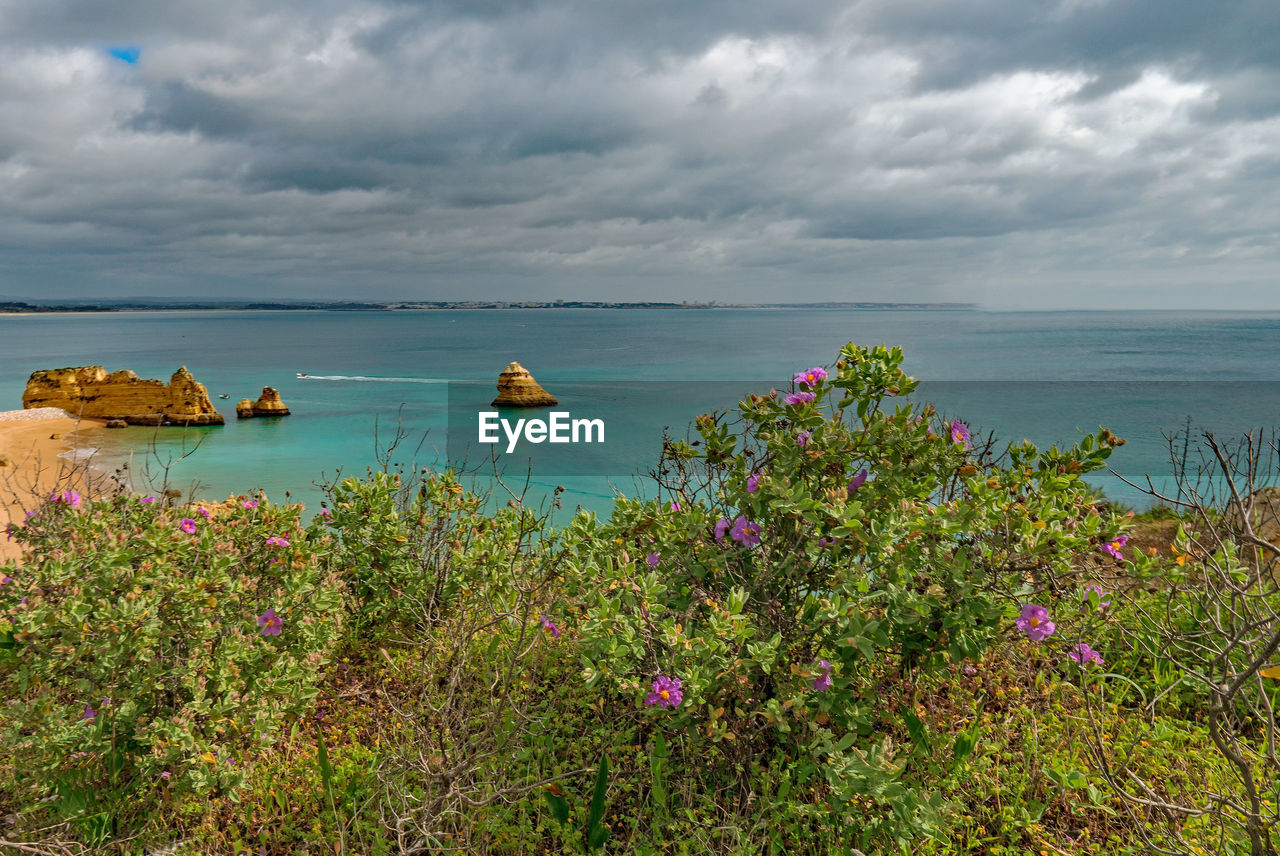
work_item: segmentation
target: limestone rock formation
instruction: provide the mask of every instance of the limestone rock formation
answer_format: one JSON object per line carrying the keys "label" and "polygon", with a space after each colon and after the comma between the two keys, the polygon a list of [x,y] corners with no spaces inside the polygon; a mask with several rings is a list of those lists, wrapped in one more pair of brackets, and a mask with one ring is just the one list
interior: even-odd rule
{"label": "limestone rock formation", "polygon": [[285,416],[290,415],[290,410],[283,402],[277,389],[268,386],[263,388],[262,393],[256,401],[245,398],[240,400],[236,406],[236,412],[237,418],[250,418],[264,416]]}
{"label": "limestone rock formation", "polygon": [[224,419],[212,405],[205,387],[196,381],[185,366],[173,374],[168,384],[156,379],[141,379],[133,371],[121,370],[108,374],[101,365],[36,371],[31,374],[22,398],[24,408],[58,407],[72,415],[88,418],[123,421],[137,425],[223,425]]}
{"label": "limestone rock formation", "polygon": [[498,395],[490,404],[496,407],[545,407],[558,405],[557,399],[541,387],[527,370],[517,362],[512,361],[501,371],[497,385]]}

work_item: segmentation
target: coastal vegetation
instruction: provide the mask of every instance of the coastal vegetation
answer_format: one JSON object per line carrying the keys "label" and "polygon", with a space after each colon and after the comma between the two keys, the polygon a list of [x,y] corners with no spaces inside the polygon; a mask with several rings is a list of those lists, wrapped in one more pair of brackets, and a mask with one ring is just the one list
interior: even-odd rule
{"label": "coastal vegetation", "polygon": [[583,513],[561,528],[517,493],[497,505],[458,475],[395,466],[332,484],[319,514],[247,494],[221,503],[187,503],[166,494],[96,498],[63,489],[7,532],[26,552],[0,575],[0,853],[694,853],[775,854],[1274,853],[1278,815],[1274,715],[1280,645],[1274,510],[1256,484],[1268,444],[1205,441],[1206,469],[1156,513],[1138,516],[1109,505],[1084,481],[1123,441],[1103,428],[1069,448],[1040,449],[972,435],[963,419],[911,402],[900,349],[847,345],[832,365],[797,371],[791,390],[749,397],[733,412],[702,415],[687,438],[667,441],[651,498],[618,497],[607,520]]}

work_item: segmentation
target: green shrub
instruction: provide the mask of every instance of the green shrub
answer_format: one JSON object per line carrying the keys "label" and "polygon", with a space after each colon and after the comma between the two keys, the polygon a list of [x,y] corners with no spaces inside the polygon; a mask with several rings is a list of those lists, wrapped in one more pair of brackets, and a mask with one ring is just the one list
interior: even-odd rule
{"label": "green shrub", "polygon": [[[671,775],[711,776],[763,762],[804,795],[800,816],[820,812],[858,848],[897,846],[940,830],[938,786],[946,772],[929,767],[928,735],[912,710],[915,681],[982,653],[1001,629],[1010,630],[1021,599],[1044,568],[1065,567],[1073,553],[1093,550],[1105,524],[1079,475],[1102,466],[1115,440],[1106,433],[1063,452],[1015,446],[1002,466],[986,448],[973,448],[967,427],[909,403],[888,412],[885,400],[910,393],[916,384],[900,371],[901,350],[848,346],[830,374],[821,369],[797,375],[796,391],[743,401],[735,424],[724,414],[699,417],[697,443],[669,443],[659,476],[674,499],[666,503],[620,500],[607,524],[580,517],[573,525],[583,579],[595,578],[580,636],[587,683],[633,701],[634,710],[672,743]],[[950,763],[959,764],[972,749],[976,734],[956,742]]]}
{"label": "green shrub", "polygon": [[0,689],[8,703],[0,708],[0,736],[11,758],[13,779],[3,789],[32,797],[57,796],[65,813],[88,809],[112,797],[134,792],[178,794],[232,788],[241,780],[244,756],[271,738],[282,719],[301,713],[315,694],[314,683],[343,621],[342,587],[324,559],[329,541],[314,527],[305,531],[299,524],[300,507],[241,501],[209,510],[166,508],[148,498],[122,498],[95,504],[67,494],[49,502],[15,534],[28,548],[24,563],[2,568],[13,581],[0,590],[0,642]]}

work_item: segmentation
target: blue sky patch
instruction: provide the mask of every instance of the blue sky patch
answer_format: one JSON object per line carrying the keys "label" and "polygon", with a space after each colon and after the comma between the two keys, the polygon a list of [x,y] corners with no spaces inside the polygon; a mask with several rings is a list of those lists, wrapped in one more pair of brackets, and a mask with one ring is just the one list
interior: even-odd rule
{"label": "blue sky patch", "polygon": [[141,47],[112,47],[107,49],[107,53],[111,56],[128,64],[136,64],[139,60],[141,51]]}

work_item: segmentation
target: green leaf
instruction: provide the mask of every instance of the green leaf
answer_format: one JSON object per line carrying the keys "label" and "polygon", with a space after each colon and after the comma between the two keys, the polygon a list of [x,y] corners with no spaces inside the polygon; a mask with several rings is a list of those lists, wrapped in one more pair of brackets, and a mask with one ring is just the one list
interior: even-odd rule
{"label": "green leaf", "polygon": [[589,811],[586,832],[587,845],[589,850],[594,850],[601,846],[607,838],[609,831],[602,824],[605,808],[605,801],[608,784],[608,766],[607,755],[602,755],[598,770],[597,777]]}
{"label": "green leaf", "polygon": [[544,794],[544,798],[552,815],[559,824],[563,825],[567,822],[569,815],[569,806],[568,802],[565,798],[546,791]]}
{"label": "green leaf", "polygon": [[927,730],[924,722],[909,709],[904,706],[901,711],[907,726],[912,743],[922,750],[928,751],[930,747]]}
{"label": "green leaf", "polygon": [[332,803],[334,799],[333,782],[333,770],[329,758],[326,742],[323,735],[323,731],[317,722],[317,760],[323,785],[326,793]]}

